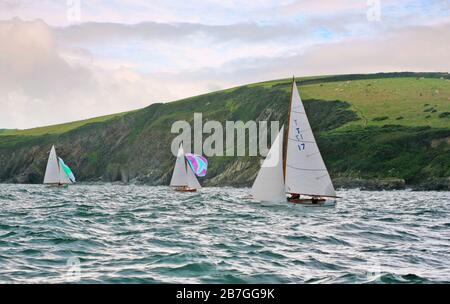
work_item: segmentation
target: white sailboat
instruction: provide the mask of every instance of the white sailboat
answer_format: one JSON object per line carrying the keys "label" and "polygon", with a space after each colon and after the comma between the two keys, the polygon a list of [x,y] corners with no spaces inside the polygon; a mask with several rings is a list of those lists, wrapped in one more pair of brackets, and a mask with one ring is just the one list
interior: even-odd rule
{"label": "white sailboat", "polygon": [[253,185],[251,193],[254,199],[260,201],[275,202],[286,201],[286,196],[283,172],[283,139],[284,127],[282,127],[261,167],[259,172]]}
{"label": "white sailboat", "polygon": [[[323,160],[315,139],[294,79],[292,86],[287,136],[285,143],[286,148],[283,154],[283,146],[282,141],[284,130],[282,128],[270,150],[268,155],[263,164],[252,187],[252,197],[258,201],[279,202],[287,200],[292,203],[308,205],[315,205],[319,206],[328,205],[335,205],[337,197],[329,174]],[[291,196],[289,198],[285,197],[287,193]]]}
{"label": "white sailboat", "polygon": [[45,184],[57,186],[65,186],[71,184],[75,182],[75,177],[71,170],[64,162],[61,158],[57,157],[56,151],[54,146],[52,146],[47,163],[46,170],[43,183]]}
{"label": "white sailboat", "polygon": [[181,143],[178,152],[177,157],[170,185],[175,191],[186,192],[195,192],[202,187],[201,186],[196,177],[191,167],[187,162],[185,156],[185,152]]}

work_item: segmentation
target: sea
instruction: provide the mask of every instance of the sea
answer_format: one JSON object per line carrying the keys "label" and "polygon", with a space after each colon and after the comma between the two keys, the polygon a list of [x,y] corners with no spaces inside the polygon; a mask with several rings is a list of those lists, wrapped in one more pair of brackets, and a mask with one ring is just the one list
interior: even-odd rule
{"label": "sea", "polygon": [[250,201],[248,188],[204,188],[196,193],[179,193],[171,191],[169,187],[107,184],[78,184],[63,188],[53,188],[41,185],[20,185],[0,184],[0,283],[258,283],[367,283],[372,284],[395,283],[450,283],[450,192],[376,191],[344,190],[338,191],[339,199],[336,207],[306,207],[287,203],[271,204]]}

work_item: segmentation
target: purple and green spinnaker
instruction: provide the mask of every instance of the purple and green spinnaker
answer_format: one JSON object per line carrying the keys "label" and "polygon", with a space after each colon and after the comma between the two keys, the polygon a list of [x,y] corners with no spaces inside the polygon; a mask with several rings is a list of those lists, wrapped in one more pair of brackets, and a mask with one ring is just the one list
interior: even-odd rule
{"label": "purple and green spinnaker", "polygon": [[208,162],[204,156],[194,154],[190,153],[185,153],[185,157],[196,176],[200,177],[204,177],[206,175],[208,164]]}

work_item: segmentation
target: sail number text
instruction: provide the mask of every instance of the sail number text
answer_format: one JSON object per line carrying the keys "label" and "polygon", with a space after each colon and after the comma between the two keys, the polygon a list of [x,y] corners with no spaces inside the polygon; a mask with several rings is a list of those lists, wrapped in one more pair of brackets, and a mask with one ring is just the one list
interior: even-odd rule
{"label": "sail number text", "polygon": [[[295,130],[296,134],[295,136],[297,140],[297,141],[301,142],[299,141],[303,140],[303,136],[301,130],[298,126],[298,122],[297,119],[294,119],[295,126],[296,126]],[[298,144],[298,148],[300,152],[301,151],[305,150],[306,146],[305,143],[300,143],[302,144]]]}

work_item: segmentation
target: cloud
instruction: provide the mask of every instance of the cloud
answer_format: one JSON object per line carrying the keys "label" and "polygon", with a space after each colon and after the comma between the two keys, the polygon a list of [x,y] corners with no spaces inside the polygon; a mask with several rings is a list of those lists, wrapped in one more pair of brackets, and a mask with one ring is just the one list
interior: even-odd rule
{"label": "cloud", "polygon": [[448,40],[450,36],[450,23],[433,26],[413,26],[394,30],[382,37],[376,38],[370,38],[350,39],[332,43],[323,43],[310,47],[306,51],[290,56],[265,57],[242,59],[228,62],[219,69],[202,69],[191,74],[188,78],[200,81],[209,76],[210,81],[221,81],[230,85],[234,85],[289,77],[294,74],[298,76],[385,72],[396,71],[415,71],[419,72],[428,71],[450,72],[450,62],[447,58],[450,51]]}
{"label": "cloud", "polygon": [[450,46],[447,41],[450,36],[450,23],[437,26],[413,26],[399,29],[388,33],[383,37],[345,41],[337,43],[316,46],[310,49],[302,56],[295,58],[299,63],[306,64],[306,69],[313,73],[323,74],[328,73],[343,73],[354,72],[361,73],[391,71],[433,71],[450,72],[450,62],[446,58],[450,52]]}
{"label": "cloud", "polygon": [[73,43],[97,43],[105,41],[110,42],[115,41],[136,39],[145,40],[154,40],[177,41],[180,39],[191,39],[192,37],[201,36],[206,39],[212,40],[216,42],[221,41],[239,41],[250,42],[269,41],[280,38],[292,37],[292,33],[296,33],[295,40],[301,35],[306,35],[308,29],[303,26],[292,24],[262,25],[255,23],[240,23],[229,25],[210,25],[190,23],[168,23],[145,22],[131,25],[115,23],[87,23],[56,29],[57,36],[63,41]]}
{"label": "cloud", "polygon": [[21,7],[22,3],[20,1],[8,0],[4,0],[0,2],[0,9],[4,11],[12,11],[17,9]]}
{"label": "cloud", "polygon": [[306,0],[297,0],[285,5],[281,6],[282,11],[287,14],[293,14],[303,12],[312,13],[310,12],[322,13],[353,10],[358,8],[359,10],[367,8],[367,1],[353,0],[326,1]]}
{"label": "cloud", "polygon": [[[273,8],[287,3],[292,0],[269,0],[247,1],[222,1],[212,0],[208,1],[200,0],[165,1],[131,0],[125,1],[109,1],[101,0],[89,1],[81,0],[81,22],[112,22],[126,24],[133,24],[151,20],[156,22],[167,23],[177,23],[181,22],[190,23],[219,24],[227,24],[258,21],[268,13],[273,12]],[[9,19],[15,16],[28,20],[41,19],[53,26],[66,26],[71,23],[67,16],[67,12],[74,2],[57,0],[43,0],[39,1],[25,0],[1,0],[0,5],[0,19]]]}
{"label": "cloud", "polygon": [[298,51],[302,48],[312,44],[315,39],[316,33],[307,28],[293,24],[261,25],[254,23],[242,23],[230,25],[211,25],[187,23],[178,23],[174,24],[149,22],[132,25],[109,23],[87,23],[54,29],[55,34],[58,44],[68,47],[88,50],[102,61],[127,61],[124,64],[144,73],[167,72],[177,73],[186,70],[195,70],[203,68],[218,68],[227,62],[241,58],[265,56],[278,56]]}
{"label": "cloud", "polygon": [[[162,101],[179,97],[175,92],[178,87],[161,82],[156,75],[145,75],[123,66],[108,68],[101,64],[96,64],[96,59],[87,52],[72,53],[72,60],[62,55],[58,47],[53,33],[49,27],[41,21],[25,22],[18,19],[0,22],[0,106],[2,110],[0,114],[0,126],[8,128],[25,128],[48,124],[59,123],[105,114],[124,111],[145,106],[153,102]],[[194,86],[188,93],[197,93]]]}
{"label": "cloud", "polygon": [[[64,28],[52,28],[42,21],[25,21],[15,19],[0,22],[0,128],[25,128],[70,121],[143,107],[155,102],[165,102],[242,84],[291,76],[398,71],[450,71],[450,63],[447,58],[450,51],[447,41],[450,36],[450,23],[444,19],[431,26],[389,27],[390,31],[383,35],[351,37],[345,35],[338,39],[315,40],[297,29],[295,25],[262,26],[257,24],[238,24],[230,26],[211,26],[195,24],[163,24],[150,22],[133,25],[88,23]],[[380,25],[381,30],[386,30],[385,26]]]}

